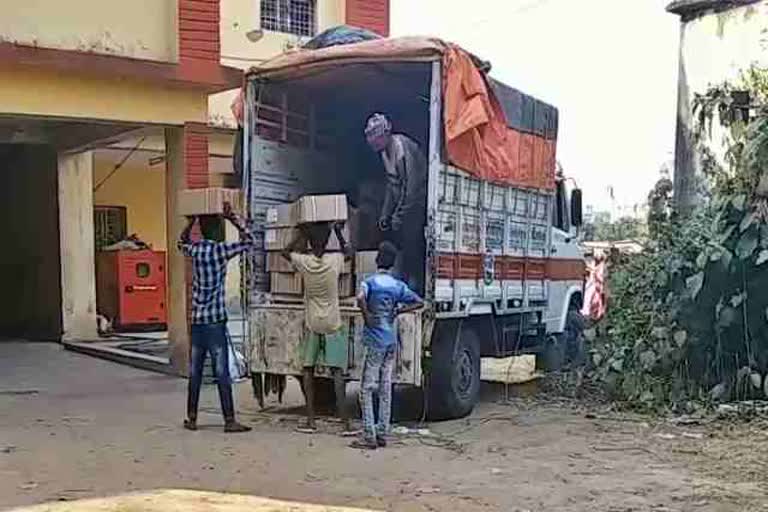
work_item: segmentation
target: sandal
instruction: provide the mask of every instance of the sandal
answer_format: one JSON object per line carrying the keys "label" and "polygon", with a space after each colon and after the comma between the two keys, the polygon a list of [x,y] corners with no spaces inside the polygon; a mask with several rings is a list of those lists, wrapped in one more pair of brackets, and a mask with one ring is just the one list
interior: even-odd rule
{"label": "sandal", "polygon": [[377,442],[372,440],[356,440],[349,444],[351,448],[363,450],[377,450],[378,446]]}
{"label": "sandal", "polygon": [[318,430],[316,426],[308,425],[304,424],[306,425],[298,425],[295,430],[297,433],[308,434],[313,434],[317,433]]}

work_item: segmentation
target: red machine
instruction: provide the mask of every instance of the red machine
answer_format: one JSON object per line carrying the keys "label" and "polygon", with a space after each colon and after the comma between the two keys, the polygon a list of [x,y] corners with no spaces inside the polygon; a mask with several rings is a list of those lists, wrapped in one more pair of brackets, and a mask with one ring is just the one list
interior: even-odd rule
{"label": "red machine", "polygon": [[167,322],[166,291],[165,252],[146,250],[136,251],[124,250],[122,251],[102,251],[97,253],[96,264],[97,306],[98,313],[107,317],[116,329],[155,326],[164,328]]}

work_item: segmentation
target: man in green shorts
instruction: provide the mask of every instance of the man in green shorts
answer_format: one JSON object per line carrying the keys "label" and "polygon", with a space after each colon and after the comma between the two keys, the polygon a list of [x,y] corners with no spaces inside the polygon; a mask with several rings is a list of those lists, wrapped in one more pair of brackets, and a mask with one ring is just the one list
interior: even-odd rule
{"label": "man in green shorts", "polygon": [[[345,261],[351,258],[342,230],[343,224],[323,222],[302,225],[302,233],[289,244],[283,255],[302,276],[304,284],[305,304],[305,333],[301,345],[303,368],[303,381],[307,410],[307,423],[298,430],[310,433],[316,431],[314,404],[314,372],[316,365],[330,368],[333,377],[336,397],[337,414],[343,419],[345,430],[350,431],[350,420],[345,408],[345,385],[344,374],[347,367],[348,349],[348,331],[342,322],[339,304],[339,276],[343,272]],[[343,253],[327,253],[326,248],[333,227]],[[306,246],[305,236],[309,240],[310,250],[308,254],[301,252]]]}

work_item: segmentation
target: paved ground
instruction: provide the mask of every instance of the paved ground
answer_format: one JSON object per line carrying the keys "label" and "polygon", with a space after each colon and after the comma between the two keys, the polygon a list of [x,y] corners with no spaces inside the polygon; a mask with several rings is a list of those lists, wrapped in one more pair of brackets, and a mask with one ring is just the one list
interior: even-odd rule
{"label": "paved ground", "polygon": [[213,389],[206,389],[206,410],[213,412],[201,418],[210,428],[191,434],[180,429],[186,382],[67,352],[52,344],[0,343],[0,509],[52,500],[72,499],[162,488],[180,488],[232,492],[317,503],[402,511],[723,511],[768,510],[765,473],[768,466],[765,431],[754,426],[742,429],[663,428],[649,425],[641,419],[591,418],[564,403],[539,403],[517,399],[510,405],[486,401],[470,419],[430,426],[436,437],[406,437],[384,452],[364,453],[347,448],[347,441],[334,434],[338,426],[325,422],[324,433],[310,437],[292,432],[296,417],[283,410],[267,414],[257,412],[246,385],[239,388],[239,408],[245,421],[254,425],[254,433],[234,437],[221,434]]}

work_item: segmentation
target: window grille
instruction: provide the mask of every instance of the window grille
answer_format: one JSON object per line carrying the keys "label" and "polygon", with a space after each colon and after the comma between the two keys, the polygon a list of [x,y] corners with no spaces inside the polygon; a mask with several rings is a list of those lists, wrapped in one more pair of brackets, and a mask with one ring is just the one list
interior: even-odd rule
{"label": "window grille", "polygon": [[127,236],[127,215],[125,207],[100,206],[94,206],[94,213],[95,241],[96,250],[100,250],[105,247],[125,239]]}
{"label": "window grille", "polygon": [[261,25],[262,29],[292,34],[299,36],[306,36],[310,37],[315,35],[315,0],[261,0]]}

